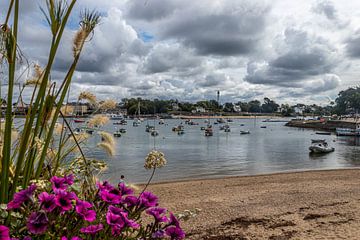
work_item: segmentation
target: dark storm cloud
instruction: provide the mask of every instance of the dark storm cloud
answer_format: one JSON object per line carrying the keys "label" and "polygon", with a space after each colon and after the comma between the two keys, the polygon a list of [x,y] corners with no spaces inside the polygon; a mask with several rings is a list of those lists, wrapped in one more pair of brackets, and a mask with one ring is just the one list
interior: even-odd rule
{"label": "dark storm cloud", "polygon": [[136,0],[134,1],[129,1],[127,5],[126,12],[126,16],[129,18],[143,20],[148,21],[152,21],[164,18],[168,16],[173,13],[176,9],[177,6],[170,0]]}
{"label": "dark storm cloud", "polygon": [[201,64],[201,59],[193,55],[192,52],[178,44],[169,45],[167,44],[159,44],[149,53],[145,60],[144,64],[140,67],[140,71],[150,74],[167,72],[171,70],[177,72],[191,71],[192,68],[195,68]]}
{"label": "dark storm cloud", "polygon": [[269,61],[261,63],[255,62],[248,62],[246,81],[257,84],[265,84],[290,87],[302,87],[303,81],[310,80],[318,76],[320,77],[325,74],[331,73],[337,65],[336,50],[331,47],[329,43],[321,38],[311,36],[305,32],[300,30],[289,29],[285,31],[284,48],[286,52],[280,52],[276,57]]}
{"label": "dark storm cloud", "polygon": [[187,11],[185,16],[178,14],[179,16],[167,22],[160,31],[160,34],[163,39],[176,39],[182,41],[186,46],[194,48],[200,55],[208,55],[233,56],[249,54],[255,51],[263,36],[266,25],[267,16],[269,12],[269,7],[254,4],[253,6],[230,9],[224,8],[218,11],[211,11],[202,13],[198,13]]}
{"label": "dark storm cloud", "polygon": [[227,82],[227,77],[223,74],[214,74],[212,75],[207,75],[203,80],[196,82],[196,86],[197,85],[201,87],[213,87],[225,84],[226,80]]}
{"label": "dark storm cloud", "polygon": [[346,45],[346,51],[348,55],[349,56],[353,58],[360,58],[360,30],[358,30],[351,38],[347,39],[345,43]]}

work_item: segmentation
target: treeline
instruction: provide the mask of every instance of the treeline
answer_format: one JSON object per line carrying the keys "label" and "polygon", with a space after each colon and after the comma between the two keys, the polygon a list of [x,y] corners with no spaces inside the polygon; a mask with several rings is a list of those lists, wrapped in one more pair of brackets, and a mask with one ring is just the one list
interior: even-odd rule
{"label": "treeline", "polygon": [[283,104],[279,104],[267,97],[261,101],[257,100],[252,100],[248,102],[240,101],[235,103],[227,102],[223,104],[219,104],[216,100],[205,100],[194,103],[186,102],[180,102],[176,99],[166,100],[162,100],[156,99],[152,100],[139,98],[122,99],[123,108],[126,108],[129,115],[144,114],[155,114],[181,112],[196,113],[261,113],[276,113],[283,116],[302,115],[329,115],[336,114],[340,115],[347,114],[353,114],[360,110],[360,87],[351,87],[346,90],[339,92],[338,96],[335,101],[331,101],[328,106],[323,107],[315,104],[309,105],[299,103],[295,105]]}

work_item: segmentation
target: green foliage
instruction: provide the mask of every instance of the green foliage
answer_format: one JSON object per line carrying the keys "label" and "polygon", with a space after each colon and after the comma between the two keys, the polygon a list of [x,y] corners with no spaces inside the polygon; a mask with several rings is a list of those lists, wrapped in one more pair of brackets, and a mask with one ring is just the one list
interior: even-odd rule
{"label": "green foliage", "polygon": [[[63,158],[63,154],[60,150],[67,150],[60,147],[55,155],[56,157],[49,157],[49,150],[52,152],[54,142],[54,131],[57,120],[66,95],[67,95],[74,71],[80,58],[80,54],[86,41],[92,33],[100,18],[96,12],[85,11],[80,22],[80,28],[77,33],[73,42],[74,56],[73,61],[59,88],[55,88],[55,84],[50,81],[53,63],[66,25],[76,1],[72,0],[69,2],[62,0],[46,0],[46,8],[41,9],[50,27],[52,38],[47,64],[37,77],[33,91],[29,108],[26,117],[24,125],[21,130],[19,139],[14,146],[12,136],[12,122],[13,120],[12,109],[14,90],[18,87],[14,85],[16,65],[21,56],[17,43],[19,0],[15,0],[10,3],[7,16],[5,23],[1,25],[1,35],[0,39],[1,53],[5,61],[1,63],[7,66],[8,72],[7,108],[6,113],[4,137],[2,149],[1,164],[0,203],[6,203],[10,199],[19,185],[26,187],[31,179],[44,178],[51,176],[52,172],[52,167],[56,167]],[[13,11],[13,23],[11,28],[7,25],[8,17]],[[62,146],[69,139],[61,137],[59,146]],[[20,93],[28,86],[24,84]]]}
{"label": "green foliage", "polygon": [[335,112],[338,114],[345,114],[351,112],[355,112],[359,110],[360,108],[360,88],[358,85],[357,87],[353,87],[349,88],[346,90],[339,92],[338,96],[335,101],[336,105],[335,108]]}

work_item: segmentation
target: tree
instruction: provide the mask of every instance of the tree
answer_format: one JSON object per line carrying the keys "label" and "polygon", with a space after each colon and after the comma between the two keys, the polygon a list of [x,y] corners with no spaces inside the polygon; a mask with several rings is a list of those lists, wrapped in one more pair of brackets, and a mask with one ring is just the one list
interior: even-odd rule
{"label": "tree", "polygon": [[234,112],[234,107],[233,103],[229,102],[225,103],[224,106],[223,111],[226,112]]}
{"label": "tree", "polygon": [[256,100],[253,100],[249,102],[248,105],[249,105],[248,112],[261,112],[261,105],[260,101]]}
{"label": "tree", "polygon": [[357,87],[353,87],[346,89],[348,90],[340,91],[338,95],[338,96],[335,101],[336,105],[335,108],[335,112],[339,114],[344,114],[350,111],[354,112],[360,109],[360,88],[358,85]]}
{"label": "tree", "polygon": [[276,102],[266,97],[264,98],[264,102],[261,107],[262,111],[263,112],[267,113],[271,113],[276,112],[279,107],[279,105],[275,103]]}

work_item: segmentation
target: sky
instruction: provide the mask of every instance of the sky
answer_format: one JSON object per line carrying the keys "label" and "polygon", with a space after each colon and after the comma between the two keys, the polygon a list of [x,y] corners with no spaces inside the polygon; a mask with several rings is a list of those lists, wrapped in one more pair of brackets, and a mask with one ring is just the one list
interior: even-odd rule
{"label": "sky", "polygon": [[[102,14],[101,23],[96,29],[92,38],[86,45],[81,57],[71,88],[71,98],[75,99],[81,91],[92,91],[101,99],[117,99],[133,97],[169,99],[177,99],[181,101],[195,101],[215,99],[217,91],[221,91],[221,103],[228,102],[246,101],[268,97],[280,103],[304,103],[325,105],[336,98],[338,92],[352,86],[359,84],[360,68],[360,1],[324,0],[183,0],[78,0],[64,35],[51,75],[52,80],[61,82],[72,60],[72,40],[78,27],[79,14],[84,8],[95,9]],[[39,8],[44,5],[45,0],[21,0],[19,44],[29,62],[44,66],[48,55],[50,39],[50,31]],[[4,21],[6,8],[10,0],[1,0],[0,5],[0,22]],[[24,81],[31,72],[24,75],[19,81]],[[24,68],[19,67],[18,74]]]}

